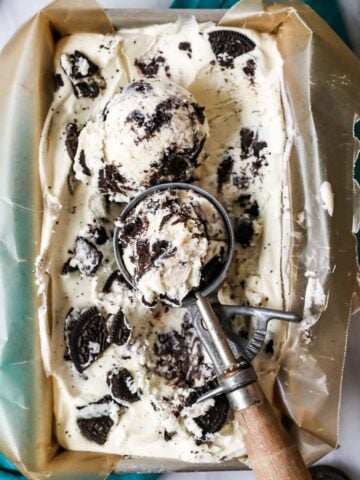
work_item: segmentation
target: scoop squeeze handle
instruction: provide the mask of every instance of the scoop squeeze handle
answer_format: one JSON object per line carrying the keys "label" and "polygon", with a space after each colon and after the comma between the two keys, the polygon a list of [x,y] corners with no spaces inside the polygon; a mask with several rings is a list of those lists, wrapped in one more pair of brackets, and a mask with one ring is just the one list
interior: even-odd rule
{"label": "scoop squeeze handle", "polygon": [[250,461],[257,480],[311,480],[311,477],[301,456],[294,442],[281,424],[265,397],[263,399],[241,410],[235,412],[235,416],[243,431],[245,444]]}

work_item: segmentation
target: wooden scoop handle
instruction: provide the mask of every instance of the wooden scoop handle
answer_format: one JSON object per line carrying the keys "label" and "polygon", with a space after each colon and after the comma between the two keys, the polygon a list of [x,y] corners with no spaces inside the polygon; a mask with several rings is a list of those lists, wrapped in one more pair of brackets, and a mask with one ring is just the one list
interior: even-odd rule
{"label": "wooden scoop handle", "polygon": [[267,400],[264,396],[260,401],[241,410],[235,411],[235,415],[243,431],[245,443],[250,461],[257,480],[311,480],[311,477],[301,456],[294,442],[281,424]]}

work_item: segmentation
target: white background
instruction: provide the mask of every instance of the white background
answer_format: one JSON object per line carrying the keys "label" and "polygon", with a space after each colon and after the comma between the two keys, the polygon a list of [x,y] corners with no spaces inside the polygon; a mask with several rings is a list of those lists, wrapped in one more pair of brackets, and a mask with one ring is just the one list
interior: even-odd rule
{"label": "white background", "polygon": [[[332,465],[342,469],[353,480],[360,480],[360,314],[352,322],[350,327],[348,353],[345,367],[343,395],[340,420],[340,448],[327,456],[319,463]],[[0,49],[20,25],[49,2],[45,0],[0,0]],[[355,51],[360,55],[360,0],[341,0],[343,12],[350,35],[354,44]],[[215,480],[221,476],[221,480],[254,480],[254,475],[250,472],[225,472],[220,474],[214,473],[169,474],[162,476],[162,480],[191,480]],[[168,8],[170,0],[101,0],[100,3],[106,8]],[[329,3],[334,0],[322,0]]]}

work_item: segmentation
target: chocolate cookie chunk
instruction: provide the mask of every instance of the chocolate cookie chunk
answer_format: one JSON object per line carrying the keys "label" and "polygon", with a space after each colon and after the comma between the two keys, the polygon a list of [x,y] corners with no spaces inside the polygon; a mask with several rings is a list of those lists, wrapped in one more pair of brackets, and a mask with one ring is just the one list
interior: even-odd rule
{"label": "chocolate cookie chunk", "polygon": [[256,46],[253,41],[242,33],[232,30],[216,30],[209,33],[209,42],[220,66],[227,68],[231,68],[234,67],[234,59],[253,50]]}
{"label": "chocolate cookie chunk", "polygon": [[198,166],[198,158],[203,148],[206,139],[205,137],[199,142],[195,142],[194,148],[188,148],[180,150],[179,151],[177,145],[172,145],[165,151],[160,163],[154,163],[150,165],[154,171],[149,182],[150,186],[156,185],[168,181],[186,182],[189,177],[189,172]]}
{"label": "chocolate cookie chunk", "polygon": [[251,195],[249,194],[242,194],[244,195],[240,195],[236,201],[244,210],[245,213],[249,215],[251,219],[257,219],[259,216],[259,206],[256,200],[252,200]]}
{"label": "chocolate cookie chunk", "polygon": [[79,271],[86,276],[90,276],[94,275],[102,261],[103,255],[91,242],[84,238],[79,236],[76,240],[75,247],[75,258],[77,262]]}
{"label": "chocolate cookie chunk", "polygon": [[246,248],[250,246],[254,236],[254,229],[252,220],[245,218],[237,221],[235,226],[234,231],[235,240],[244,248]]}
{"label": "chocolate cookie chunk", "polygon": [[114,401],[111,395],[106,395],[98,400],[83,406],[77,407],[80,413],[77,419],[77,424],[83,436],[89,440],[101,445],[103,445],[106,441],[110,430],[121,414],[125,411],[126,407]]}
{"label": "chocolate cookie chunk", "polygon": [[62,78],[61,74],[58,73],[54,75],[54,91],[55,91],[59,90],[63,85],[64,87],[64,82]]}
{"label": "chocolate cookie chunk", "polygon": [[163,56],[159,55],[159,56],[153,58],[149,61],[147,62],[137,59],[135,59],[134,64],[143,75],[147,77],[151,78],[157,75],[158,72],[160,67],[161,66],[165,64],[165,59]]}
{"label": "chocolate cookie chunk", "polygon": [[71,160],[71,163],[68,175],[67,176],[67,183],[68,189],[70,194],[73,195],[78,184],[78,181],[75,176],[73,169],[73,163],[76,153],[78,145],[78,139],[80,132],[76,123],[68,123],[66,127],[66,132],[65,145],[69,156]]}
{"label": "chocolate cookie chunk", "polygon": [[93,363],[96,359],[108,346],[106,325],[104,320],[96,307],[92,307],[83,311],[76,317],[72,316],[71,323],[67,325],[68,331],[67,336],[69,355],[74,364],[75,368],[81,373]]}
{"label": "chocolate cookie chunk", "polygon": [[172,330],[158,334],[157,338],[154,345],[154,352],[159,357],[156,363],[155,373],[164,378],[171,384],[181,387],[192,387],[197,380],[210,376],[212,372],[211,367],[205,364],[201,345],[199,340],[195,335],[194,330],[189,321],[184,320],[180,331]]}
{"label": "chocolate cookie chunk", "polygon": [[217,170],[217,192],[221,192],[222,188],[225,183],[229,181],[231,174],[233,170],[234,163],[234,159],[230,156],[226,156],[220,164]]}
{"label": "chocolate cookie chunk", "polygon": [[130,188],[126,187],[127,180],[124,176],[119,173],[117,169],[114,165],[107,165],[99,171],[98,184],[99,191],[104,194],[119,193],[127,194]]}
{"label": "chocolate cookie chunk", "polygon": [[252,59],[248,59],[245,66],[243,67],[243,71],[250,81],[251,85],[254,85],[255,81],[254,79],[255,79],[256,64],[254,60]]}
{"label": "chocolate cookie chunk", "polygon": [[249,128],[241,128],[240,134],[241,146],[241,158],[246,159],[253,156],[257,159],[264,160],[264,154],[263,150],[267,147],[267,143],[264,141],[260,141],[258,137],[258,133],[253,130]]}
{"label": "chocolate cookie chunk", "polygon": [[181,50],[187,52],[187,55],[190,59],[192,56],[192,51],[191,44],[189,42],[183,41],[185,42],[180,42],[178,45],[179,50]]}
{"label": "chocolate cookie chunk", "polygon": [[78,139],[80,132],[76,123],[68,123],[66,127],[66,134],[65,143],[68,154],[71,160],[73,161],[75,157],[78,145]]}
{"label": "chocolate cookie chunk", "polygon": [[[203,433],[201,439],[205,442],[207,434],[215,433],[220,430],[225,425],[230,408],[227,399],[223,394],[214,398],[215,404],[208,409],[206,413],[200,416],[193,418],[195,422],[201,429]],[[189,394],[185,401],[185,406],[189,407],[194,404],[199,397],[203,394],[217,386],[217,381],[211,380],[203,386],[193,389]]]}
{"label": "chocolate cookie chunk", "polygon": [[114,282],[116,281],[121,283],[125,282],[124,278],[120,272],[119,270],[114,270],[109,276],[105,282],[103,287],[102,290],[103,293],[110,293]]}
{"label": "chocolate cookie chunk", "polygon": [[117,313],[110,318],[109,339],[111,344],[115,344],[119,346],[124,345],[129,341],[131,334],[131,329],[128,322],[120,308]]}
{"label": "chocolate cookie chunk", "polygon": [[83,436],[89,440],[99,445],[103,445],[106,443],[108,435],[114,423],[110,416],[104,415],[100,415],[102,416],[87,418],[77,418],[77,424]]}
{"label": "chocolate cookie chunk", "polygon": [[87,97],[88,98],[96,98],[102,89],[106,88],[106,82],[99,72],[99,67],[94,63],[85,55],[76,49],[73,54],[69,54],[63,53],[60,58],[60,63],[62,68],[71,81],[74,93],[77,98]]}
{"label": "chocolate cookie chunk", "polygon": [[83,174],[89,176],[91,175],[91,172],[86,163],[85,153],[82,149],[79,155],[79,163],[82,169]]}
{"label": "chocolate cookie chunk", "polygon": [[176,432],[169,432],[166,430],[164,430],[164,440],[167,442],[171,441],[174,435],[176,435]]}
{"label": "chocolate cookie chunk", "polygon": [[142,79],[139,80],[134,82],[133,82],[127,86],[127,90],[130,91],[132,90],[138,92],[144,93],[144,94],[149,92],[153,90],[153,86],[148,82]]}
{"label": "chocolate cookie chunk", "polygon": [[194,102],[194,103],[191,104],[194,110],[194,112],[199,122],[203,125],[205,122],[205,108]]}
{"label": "chocolate cookie chunk", "polygon": [[94,275],[102,261],[103,255],[91,242],[83,237],[80,236],[76,238],[75,245],[74,256],[67,260],[64,265],[62,270],[62,274],[66,274],[78,270],[82,274],[86,276],[90,276]]}
{"label": "chocolate cookie chunk", "polygon": [[106,243],[106,242],[109,238],[109,236],[104,226],[100,224],[100,225],[93,227],[89,226],[89,232],[92,238],[95,242],[98,245],[102,245]]}
{"label": "chocolate cookie chunk", "polygon": [[198,417],[194,418],[195,423],[202,429],[204,438],[206,438],[206,435],[215,433],[222,429],[225,424],[227,420],[229,409],[229,404],[225,396],[219,396],[215,398],[215,405],[209,409],[206,413]]}
{"label": "chocolate cookie chunk", "polygon": [[140,400],[139,394],[134,387],[133,378],[130,372],[124,368],[119,369],[115,369],[109,372],[107,376],[107,382],[110,387],[112,395],[117,399],[132,403]]}

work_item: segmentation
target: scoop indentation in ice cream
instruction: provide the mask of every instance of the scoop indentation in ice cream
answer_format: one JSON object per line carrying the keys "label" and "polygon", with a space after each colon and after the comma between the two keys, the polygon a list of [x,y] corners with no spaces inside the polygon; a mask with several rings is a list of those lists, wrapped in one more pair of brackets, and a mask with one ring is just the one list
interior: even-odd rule
{"label": "scoop indentation in ice cream", "polygon": [[223,262],[226,249],[226,236],[224,224],[215,207],[206,199],[195,192],[188,190],[174,190],[156,192],[144,198],[134,209],[124,221],[119,223],[120,228],[119,239],[123,253],[124,263],[136,286],[143,294],[145,301],[149,303],[159,299],[169,304],[178,305],[189,292],[200,285],[203,268],[216,258],[219,264]]}
{"label": "scoop indentation in ice cream", "polygon": [[130,84],[121,92],[113,96],[100,116],[93,122],[89,122],[80,133],[74,167],[77,178],[85,182],[92,176],[98,190],[118,201],[122,201],[153,185],[169,181],[186,181],[190,179],[194,170],[201,162],[201,153],[208,131],[208,127],[203,108],[198,104],[190,93],[182,87],[169,81],[150,79],[137,81]]}

